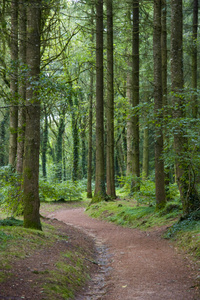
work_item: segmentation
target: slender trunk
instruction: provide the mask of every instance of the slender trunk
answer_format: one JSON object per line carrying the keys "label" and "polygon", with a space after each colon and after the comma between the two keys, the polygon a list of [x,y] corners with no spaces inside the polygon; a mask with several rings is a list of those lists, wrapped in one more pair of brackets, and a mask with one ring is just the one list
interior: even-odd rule
{"label": "slender trunk", "polygon": [[20,105],[18,111],[18,133],[17,154],[17,160],[16,169],[17,173],[22,174],[23,168],[24,146],[25,133],[26,111],[24,106],[26,98],[26,84],[25,75],[23,71],[24,68],[26,64],[26,7],[24,3],[20,3],[19,6],[19,73],[19,103]]}
{"label": "slender trunk", "polygon": [[[163,101],[163,113],[164,119],[168,119],[167,118],[169,114],[168,102],[167,77],[167,73],[168,67],[167,69],[168,64],[167,57],[168,59],[167,50],[167,9],[166,0],[162,0],[161,3],[161,27],[162,25],[161,34],[161,38],[162,68],[162,81]],[[164,165],[165,171],[165,185],[169,187],[170,179],[170,171],[169,167],[165,166]],[[168,132],[165,128],[163,132],[163,137],[164,145],[168,146],[169,144]],[[166,194],[167,199],[168,198],[168,194]]]}
{"label": "slender trunk", "polygon": [[9,164],[13,167],[15,167],[16,162],[17,146],[17,139],[18,117],[18,0],[12,0],[11,5],[11,70],[12,70],[10,78],[10,86],[11,94],[12,100],[11,98],[10,117],[10,128],[9,149]]}
{"label": "slender trunk", "polygon": [[[92,65],[90,72],[90,86],[89,105],[89,128],[88,147],[88,160],[87,187],[87,198],[92,198],[92,152],[93,154],[92,147],[92,133],[93,113],[93,100],[94,80],[94,72],[93,67]],[[94,41],[94,28],[93,30],[94,23],[94,5],[92,5],[92,12],[91,21],[92,31],[91,42],[93,45]],[[91,56],[93,57],[93,49],[91,52]]]}
{"label": "slender trunk", "polygon": [[45,105],[44,107],[44,122],[42,138],[42,147],[41,151],[42,161],[42,170],[43,178],[46,179],[47,177],[47,171],[46,167],[47,157],[47,150],[48,134],[48,125],[47,110]]}
{"label": "slender trunk", "polygon": [[87,196],[88,198],[92,198],[92,130],[93,112],[93,75],[93,69],[91,69],[90,78],[90,87],[89,106],[89,132],[88,151],[88,165],[87,182]]}
{"label": "slender trunk", "polygon": [[197,118],[198,114],[198,103],[196,91],[197,91],[197,53],[198,55],[197,47],[198,43],[197,42],[198,24],[198,0],[193,0],[193,33],[192,38],[193,36],[192,55],[192,86],[194,93],[192,101],[193,103],[192,107],[193,117],[196,118]]}
{"label": "slender trunk", "polygon": [[86,118],[84,115],[83,118],[81,126],[81,142],[82,148],[81,146],[82,154],[81,152],[82,168],[82,178],[86,178],[86,173],[87,175],[86,170],[86,135],[85,128]]}
{"label": "slender trunk", "polygon": [[[139,0],[133,0],[133,34],[132,55],[132,60],[133,58],[132,65],[132,87],[133,85],[132,91],[133,107],[137,107],[139,104]],[[133,175],[138,178],[140,177],[140,167],[139,146],[139,117],[138,113],[135,113],[133,117]],[[132,186],[133,184],[132,190],[139,190],[139,182],[134,180],[133,179]]]}
{"label": "slender trunk", "polygon": [[156,119],[155,124],[155,174],[156,196],[156,206],[158,210],[164,207],[166,202],[165,190],[165,186],[164,179],[165,181],[164,170],[164,162],[162,157],[163,151],[163,138],[162,125],[163,117],[162,106],[163,108],[162,99],[162,67],[161,44],[161,0],[154,0],[154,26],[153,43],[154,65],[154,110]]}
{"label": "slender trunk", "polygon": [[28,2],[27,9],[27,58],[28,74],[26,94],[26,117],[25,140],[24,162],[23,171],[24,178],[23,182],[24,218],[24,227],[29,228],[37,229],[41,230],[40,216],[39,211],[40,204],[39,195],[39,160],[40,138],[40,104],[38,87],[39,83],[40,67],[40,31],[41,9],[41,0],[33,0]]}
{"label": "slender trunk", "polygon": [[112,0],[107,0],[106,5],[107,3],[107,112],[107,135],[106,168],[107,190],[108,197],[109,195],[112,199],[116,198],[115,187],[115,181],[114,158],[114,101],[113,72],[113,19]]}
{"label": "slender trunk", "polygon": [[9,114],[9,113],[10,112],[6,111],[2,121],[0,123],[0,166],[5,166],[7,163],[6,146],[6,124],[8,120]]}
{"label": "slender trunk", "polygon": [[60,183],[62,181],[63,167],[62,157],[63,151],[63,136],[65,129],[65,108],[61,111],[60,115],[58,131],[56,145],[56,177]]}
{"label": "slender trunk", "polygon": [[[132,176],[133,174],[133,118],[132,114],[129,114],[127,118],[127,160],[126,175],[128,176]],[[132,97],[131,88],[132,84],[131,75],[128,69],[127,74],[127,83],[126,92],[126,96],[129,102],[130,107],[132,107]],[[130,66],[130,60],[128,63],[128,66]]]}
{"label": "slender trunk", "polygon": [[96,161],[95,184],[95,197],[94,201],[99,201],[106,196],[105,187],[105,182],[104,159],[104,118],[103,83],[103,0],[97,0],[96,7]]}
{"label": "slender trunk", "polygon": [[144,129],[143,142],[143,166],[142,170],[143,179],[147,179],[147,178],[149,174],[149,127],[147,123]]}
{"label": "slender trunk", "polygon": [[180,120],[185,117],[185,100],[183,96],[183,56],[182,33],[182,28],[183,24],[182,19],[182,0],[171,0],[171,72],[172,90],[173,113],[173,117],[176,121],[176,125],[174,129],[174,145],[176,157],[176,168],[177,182],[179,187],[180,195],[183,207],[183,212],[186,216],[192,211],[198,210],[200,207],[200,203],[198,194],[196,190],[195,184],[195,180],[192,168],[191,168],[189,155],[188,142],[186,135],[186,128],[180,125]]}
{"label": "slender trunk", "polygon": [[78,122],[78,118],[74,113],[74,117],[73,115],[72,120],[73,140],[73,166],[72,179],[73,181],[77,181],[78,180],[78,176],[79,170],[78,171],[79,159],[79,139]]}

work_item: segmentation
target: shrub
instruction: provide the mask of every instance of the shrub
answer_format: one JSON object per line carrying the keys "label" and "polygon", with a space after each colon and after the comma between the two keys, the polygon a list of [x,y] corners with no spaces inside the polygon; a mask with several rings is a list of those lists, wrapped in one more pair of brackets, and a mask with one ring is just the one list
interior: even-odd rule
{"label": "shrub", "polygon": [[0,202],[1,208],[5,211],[9,212],[13,216],[19,215],[22,213],[23,209],[23,204],[21,198],[22,194],[21,185],[21,180],[18,174],[14,173],[11,167],[12,166],[7,165],[9,166],[0,167]]}
{"label": "shrub", "polygon": [[67,201],[82,200],[82,198],[83,186],[79,183],[68,180],[69,181],[64,181],[60,183],[50,183],[41,179],[40,182],[39,188],[41,201]]}

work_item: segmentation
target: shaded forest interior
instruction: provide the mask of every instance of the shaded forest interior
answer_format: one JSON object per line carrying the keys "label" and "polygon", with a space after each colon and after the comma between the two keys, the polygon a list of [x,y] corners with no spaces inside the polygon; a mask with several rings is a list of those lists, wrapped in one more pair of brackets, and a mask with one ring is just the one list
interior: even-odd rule
{"label": "shaded forest interior", "polygon": [[163,209],[167,202],[176,200],[181,203],[184,218],[193,213],[199,214],[200,205],[200,173],[199,75],[198,65],[199,59],[198,0],[113,1],[109,0],[84,1],[54,0],[8,1],[2,0],[0,4],[0,94],[1,98],[0,117],[0,181],[1,205],[14,215],[23,212],[25,228],[41,229],[39,209],[41,200],[81,200],[81,193],[87,190],[87,196],[94,203],[116,199],[117,189],[124,189],[129,197],[136,197],[139,193],[142,203],[155,206],[157,210]]}

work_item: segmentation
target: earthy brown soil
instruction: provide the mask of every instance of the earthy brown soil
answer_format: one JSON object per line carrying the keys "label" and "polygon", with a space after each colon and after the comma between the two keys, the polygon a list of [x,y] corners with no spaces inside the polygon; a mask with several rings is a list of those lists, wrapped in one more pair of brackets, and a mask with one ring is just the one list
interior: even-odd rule
{"label": "earthy brown soil", "polygon": [[[78,300],[133,300],[137,299],[142,300],[196,300],[200,299],[199,289],[197,285],[198,273],[198,265],[193,263],[185,255],[178,252],[174,247],[172,243],[161,238],[164,228],[148,232],[143,232],[134,229],[124,228],[108,223],[90,218],[84,212],[84,208],[68,209],[63,208],[55,212],[49,213],[42,211],[50,220],[64,234],[70,237],[70,245],[72,251],[78,247],[82,247],[84,255],[87,253],[89,258],[93,257],[100,266],[95,265],[88,260],[88,268],[90,268],[93,275],[89,286],[80,291],[76,298]],[[57,257],[58,253],[70,246],[61,241],[52,247],[35,253],[34,257],[27,257],[26,260],[14,262],[12,272],[14,274],[6,284],[0,282],[0,299],[25,299],[38,300],[42,299],[41,280],[45,280],[45,277],[38,274],[32,270],[41,270],[45,271],[45,266],[52,267]],[[95,241],[98,257],[94,257],[94,243]]]}
{"label": "earthy brown soil", "polygon": [[[15,258],[12,262],[12,268],[7,270],[0,270],[0,272],[4,272],[7,276],[7,281],[0,282],[0,300],[17,300],[21,299],[30,300],[52,300],[45,295],[43,288],[44,284],[49,283],[49,272],[55,269],[55,263],[60,260],[60,253],[63,253],[67,251],[76,252],[78,251],[81,257],[84,258],[85,265],[92,274],[98,272],[99,267],[92,262],[96,260],[97,254],[96,247],[92,238],[78,229],[55,220],[45,220],[45,222],[54,226],[61,238],[58,239],[53,246],[49,245],[45,247],[40,247],[32,253],[27,253],[26,257],[22,259]],[[56,300],[64,299],[59,297]]]}
{"label": "earthy brown soil", "polygon": [[137,299],[144,300],[195,300],[200,299],[200,295],[196,283],[197,275],[197,265],[191,263],[189,259],[182,254],[178,253],[170,242],[161,238],[163,232],[163,228],[149,232],[143,232],[133,229],[125,228],[91,218],[84,214],[84,208],[82,208],[67,210],[61,210],[49,215],[49,217],[57,219],[82,229],[86,232],[94,237],[99,244],[106,245],[107,249],[104,249],[107,253],[109,260],[107,264],[107,269],[104,265],[105,279],[100,278],[100,282],[101,294],[97,289],[96,294],[92,293],[92,286],[89,294],[78,298],[79,299],[128,300],[133,300]]}

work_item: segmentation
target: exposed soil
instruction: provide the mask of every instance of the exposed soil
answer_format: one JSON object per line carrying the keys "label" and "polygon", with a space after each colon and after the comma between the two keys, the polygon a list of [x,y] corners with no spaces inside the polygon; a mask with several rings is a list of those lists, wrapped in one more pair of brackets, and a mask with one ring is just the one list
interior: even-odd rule
{"label": "exposed soil", "polygon": [[[78,300],[133,300],[137,299],[142,300],[198,300],[200,297],[198,286],[198,265],[192,262],[184,254],[177,251],[174,247],[172,243],[161,238],[164,228],[146,232],[133,229],[125,228],[91,218],[86,215],[83,208],[67,209],[63,208],[55,212],[49,213],[41,212],[46,215],[54,225],[59,227],[62,232],[70,237],[70,244],[71,249],[82,246],[84,253],[88,253],[88,257],[92,257],[99,265],[91,263],[91,259],[86,262],[93,273],[92,280],[89,285],[80,291],[76,298]],[[34,269],[40,270],[45,268],[44,262],[49,265],[53,264],[58,252],[66,248],[66,243],[60,242],[52,248],[45,251],[38,251],[34,257],[27,257],[25,260],[14,263],[12,272],[14,275],[6,284],[0,283],[0,299],[25,299],[38,300],[42,299],[42,291],[40,287],[40,276],[30,271]],[[38,279],[38,285],[32,286],[31,282]],[[94,242],[99,256],[95,258]]]}

